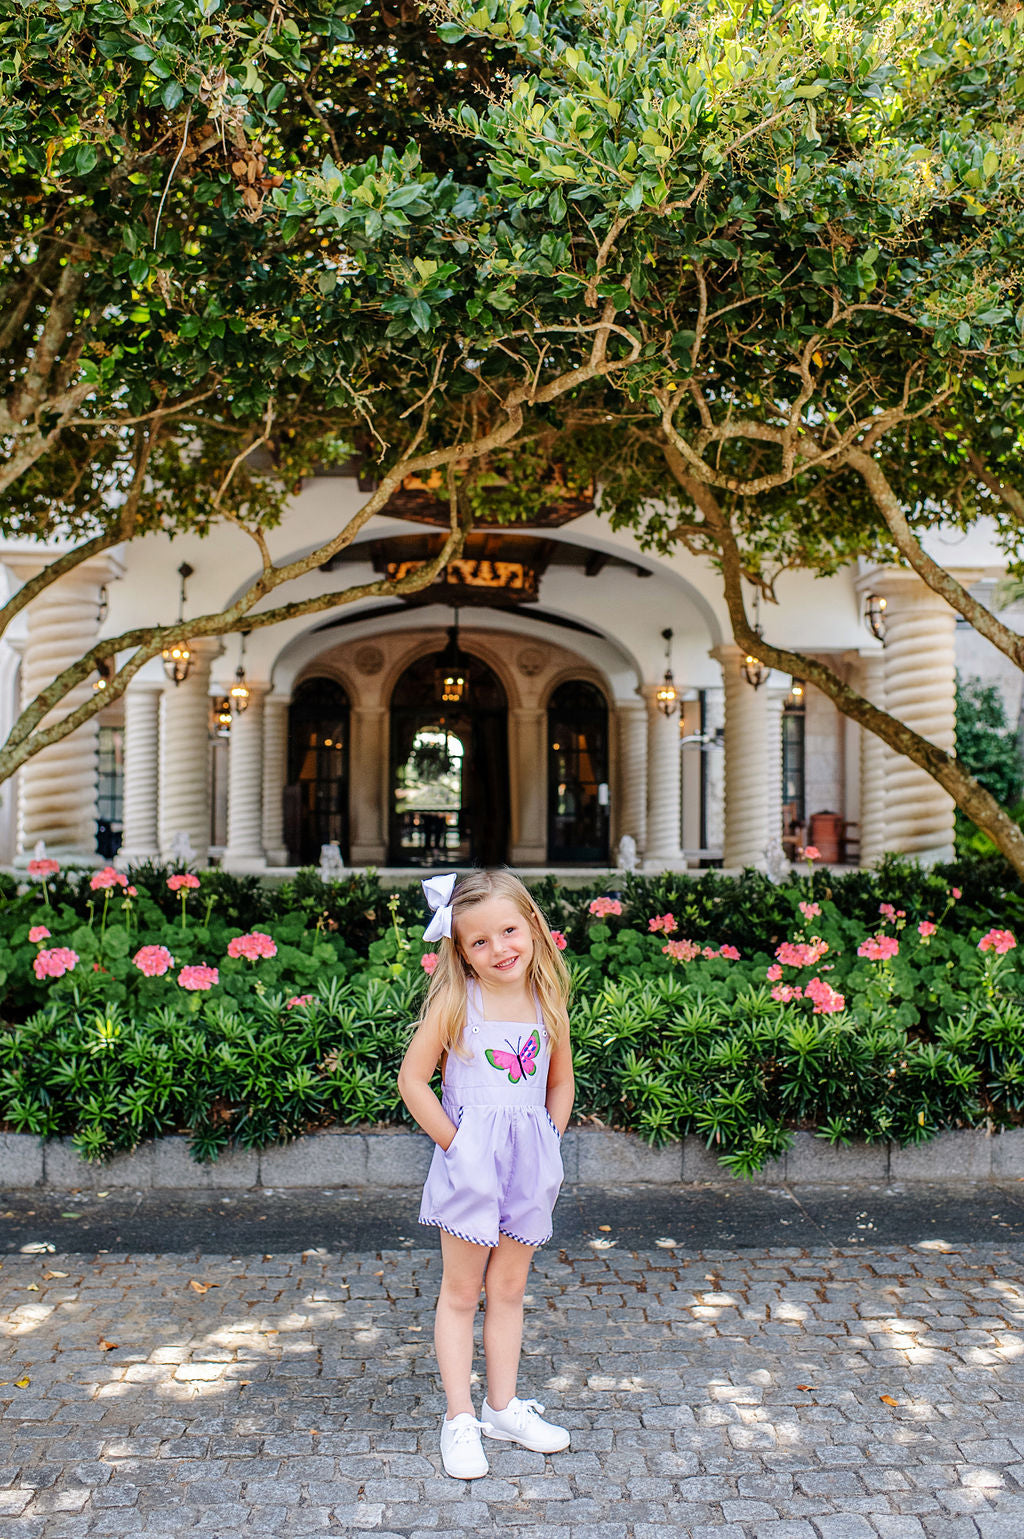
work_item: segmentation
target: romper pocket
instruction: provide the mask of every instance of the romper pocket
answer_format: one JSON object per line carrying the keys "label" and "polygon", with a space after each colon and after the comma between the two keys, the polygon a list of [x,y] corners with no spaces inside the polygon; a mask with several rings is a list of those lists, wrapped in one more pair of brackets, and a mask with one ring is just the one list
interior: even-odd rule
{"label": "romper pocket", "polygon": [[554,1133],[559,1142],[561,1142],[562,1136],[552,1118],[546,1107],[544,1109],[544,1114],[550,1127]]}
{"label": "romper pocket", "polygon": [[[455,1135],[446,1149],[441,1149],[442,1156],[446,1157],[451,1153],[454,1147],[462,1128],[462,1116],[460,1111],[459,1119],[456,1125]],[[440,1149],[440,1145],[436,1146]]]}

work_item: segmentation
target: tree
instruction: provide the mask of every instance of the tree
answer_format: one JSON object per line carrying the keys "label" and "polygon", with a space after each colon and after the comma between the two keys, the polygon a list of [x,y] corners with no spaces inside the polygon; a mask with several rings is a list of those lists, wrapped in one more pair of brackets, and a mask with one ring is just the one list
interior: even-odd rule
{"label": "tree", "polygon": [[[924,551],[920,535],[939,522],[993,511],[1010,556],[1018,549],[1024,500],[1011,479],[1022,437],[1017,387],[1023,376],[1020,252],[1024,235],[1024,165],[1020,153],[1024,24],[1019,13],[958,4],[940,10],[909,0],[802,8],[638,0],[586,4],[489,0],[475,8],[450,3],[441,34],[453,42],[468,33],[513,47],[519,62],[504,94],[481,115],[465,106],[459,120],[488,158],[487,183],[463,191],[446,235],[470,254],[445,275],[450,291],[488,262],[504,303],[529,313],[540,378],[589,317],[636,351],[626,366],[548,413],[564,440],[559,452],[600,465],[606,506],[656,548],[678,541],[718,562],[736,641],[767,663],[810,680],[842,710],[931,774],[1024,875],[1024,835],[994,797],[958,761],[858,695],[824,663],[766,641],[749,622],[742,583],[747,577],[771,598],[773,575],[788,564],[830,571],[860,553],[906,563],[1020,666],[1024,643]],[[518,331],[499,324],[471,334],[496,402],[525,357],[495,358]],[[347,236],[365,229],[351,177],[327,167],[325,186],[313,193]],[[424,325],[438,324],[425,295]]]}
{"label": "tree", "polygon": [[[474,474],[488,453],[522,432],[527,392],[513,389],[495,417],[449,334],[425,338],[423,293],[445,298],[442,264],[417,269],[407,255],[411,216],[447,209],[460,194],[445,162],[472,176],[460,139],[427,123],[427,84],[433,99],[483,97],[494,49],[443,45],[423,22],[360,3],[273,5],[268,13],[218,0],[107,0],[79,7],[41,0],[0,0],[0,158],[6,181],[0,201],[0,492],[0,533],[67,547],[0,609],[0,634],[45,587],[105,549],[154,530],[204,529],[228,519],[253,540],[256,576],[232,608],[179,626],[143,627],[95,646],[27,705],[0,751],[0,780],[118,696],[147,660],[180,639],[262,626],[378,593],[406,593],[424,585],[459,547],[470,515]],[[460,478],[441,474],[450,508],[449,538],[437,559],[410,578],[338,590],[311,601],[271,604],[271,595],[347,546],[409,473],[444,472],[458,462]],[[275,566],[265,540],[297,480],[317,465],[347,459],[360,429],[382,450],[377,486],[357,515],[317,550]],[[275,193],[325,153],[359,161],[367,234],[389,292],[375,292],[374,270],[321,228],[314,205],[288,207]],[[104,693],[59,716],[70,692],[114,653],[119,661]],[[403,118],[421,128],[423,152],[401,158],[386,144]],[[606,372],[605,332],[588,327],[585,375]],[[574,367],[544,382],[548,400],[579,385]],[[384,213],[371,205],[388,188]]]}

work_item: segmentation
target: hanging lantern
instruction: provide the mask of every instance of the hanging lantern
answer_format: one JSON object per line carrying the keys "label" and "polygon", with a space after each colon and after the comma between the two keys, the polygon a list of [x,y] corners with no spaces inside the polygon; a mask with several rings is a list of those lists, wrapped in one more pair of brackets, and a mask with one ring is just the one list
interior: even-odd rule
{"label": "hanging lantern", "polygon": [[[749,653],[743,658],[742,669],[747,682],[756,690],[767,680],[771,671],[754,653]],[[757,636],[762,635],[759,625],[756,629]]]}
{"label": "hanging lantern", "polygon": [[[188,642],[184,641],[166,648],[162,651],[162,658],[165,674],[177,687],[188,678],[191,671],[193,659]],[[186,581],[193,573],[193,568],[187,563],[182,563],[178,570],[180,581],[178,623],[182,624],[186,593]]]}
{"label": "hanging lantern", "polygon": [[250,691],[247,685],[244,664],[244,657],[246,640],[248,631],[242,633],[241,637],[239,666],[236,670],[235,682],[230,691],[230,701],[236,715],[242,714],[247,708],[250,701]]}
{"label": "hanging lantern", "polygon": [[805,703],[805,681],[794,676],[791,680],[790,691],[786,703],[787,707],[793,709],[801,709]]}
{"label": "hanging lantern", "polygon": [[656,693],[657,708],[667,717],[671,717],[679,706],[679,698],[671,668],[671,646],[673,631],[667,627],[661,634],[666,644],[666,666],[662,682]]}
{"label": "hanging lantern", "polygon": [[455,622],[447,631],[448,643],[434,671],[435,695],[437,702],[443,705],[461,704],[466,698],[469,690],[469,661],[461,652],[458,641],[458,613],[454,610]]}
{"label": "hanging lantern", "polygon": [[871,593],[865,597],[865,605],[864,620],[866,627],[872,636],[884,644],[886,637],[886,616],[887,602],[886,598],[877,594]]}

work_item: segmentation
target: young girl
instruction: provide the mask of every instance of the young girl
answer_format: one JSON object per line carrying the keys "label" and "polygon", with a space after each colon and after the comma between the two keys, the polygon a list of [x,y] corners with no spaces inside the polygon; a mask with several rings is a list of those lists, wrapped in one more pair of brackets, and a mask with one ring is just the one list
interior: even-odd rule
{"label": "young girl", "polygon": [[[573,1106],[574,1088],[567,1010],[569,974],[536,904],[522,883],[508,871],[482,871],[430,879],[422,884],[434,914],[424,939],[437,941],[438,958],[419,1025],[403,1061],[398,1083],[403,1102],[436,1146],[422,1199],[419,1222],[439,1227],[444,1268],[435,1318],[435,1346],[448,1409],[440,1435],[445,1472],[456,1478],[473,1479],[489,1471],[480,1433],[547,1454],[567,1448],[570,1433],[541,1419],[542,1405],[516,1397],[525,1289],[533,1251],[551,1237],[551,1213],[563,1176],[559,1143]],[[477,1421],[470,1392],[474,1321],[482,1284],[487,1294],[483,1332],[488,1391]],[[443,1097],[439,1102],[429,1082],[443,1059]]]}

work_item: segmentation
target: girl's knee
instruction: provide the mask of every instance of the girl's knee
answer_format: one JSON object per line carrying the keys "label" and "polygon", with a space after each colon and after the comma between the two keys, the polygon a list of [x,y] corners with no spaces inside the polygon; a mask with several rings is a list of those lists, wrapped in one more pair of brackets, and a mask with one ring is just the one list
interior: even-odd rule
{"label": "girl's knee", "polygon": [[502,1305],[522,1305],[527,1287],[527,1277],[518,1273],[503,1273],[499,1271],[492,1275],[490,1268],[485,1278],[485,1287],[487,1302]]}
{"label": "girl's knee", "polygon": [[480,1281],[473,1282],[459,1278],[450,1278],[446,1276],[442,1279],[439,1302],[452,1309],[462,1312],[475,1312],[479,1304],[480,1294]]}

